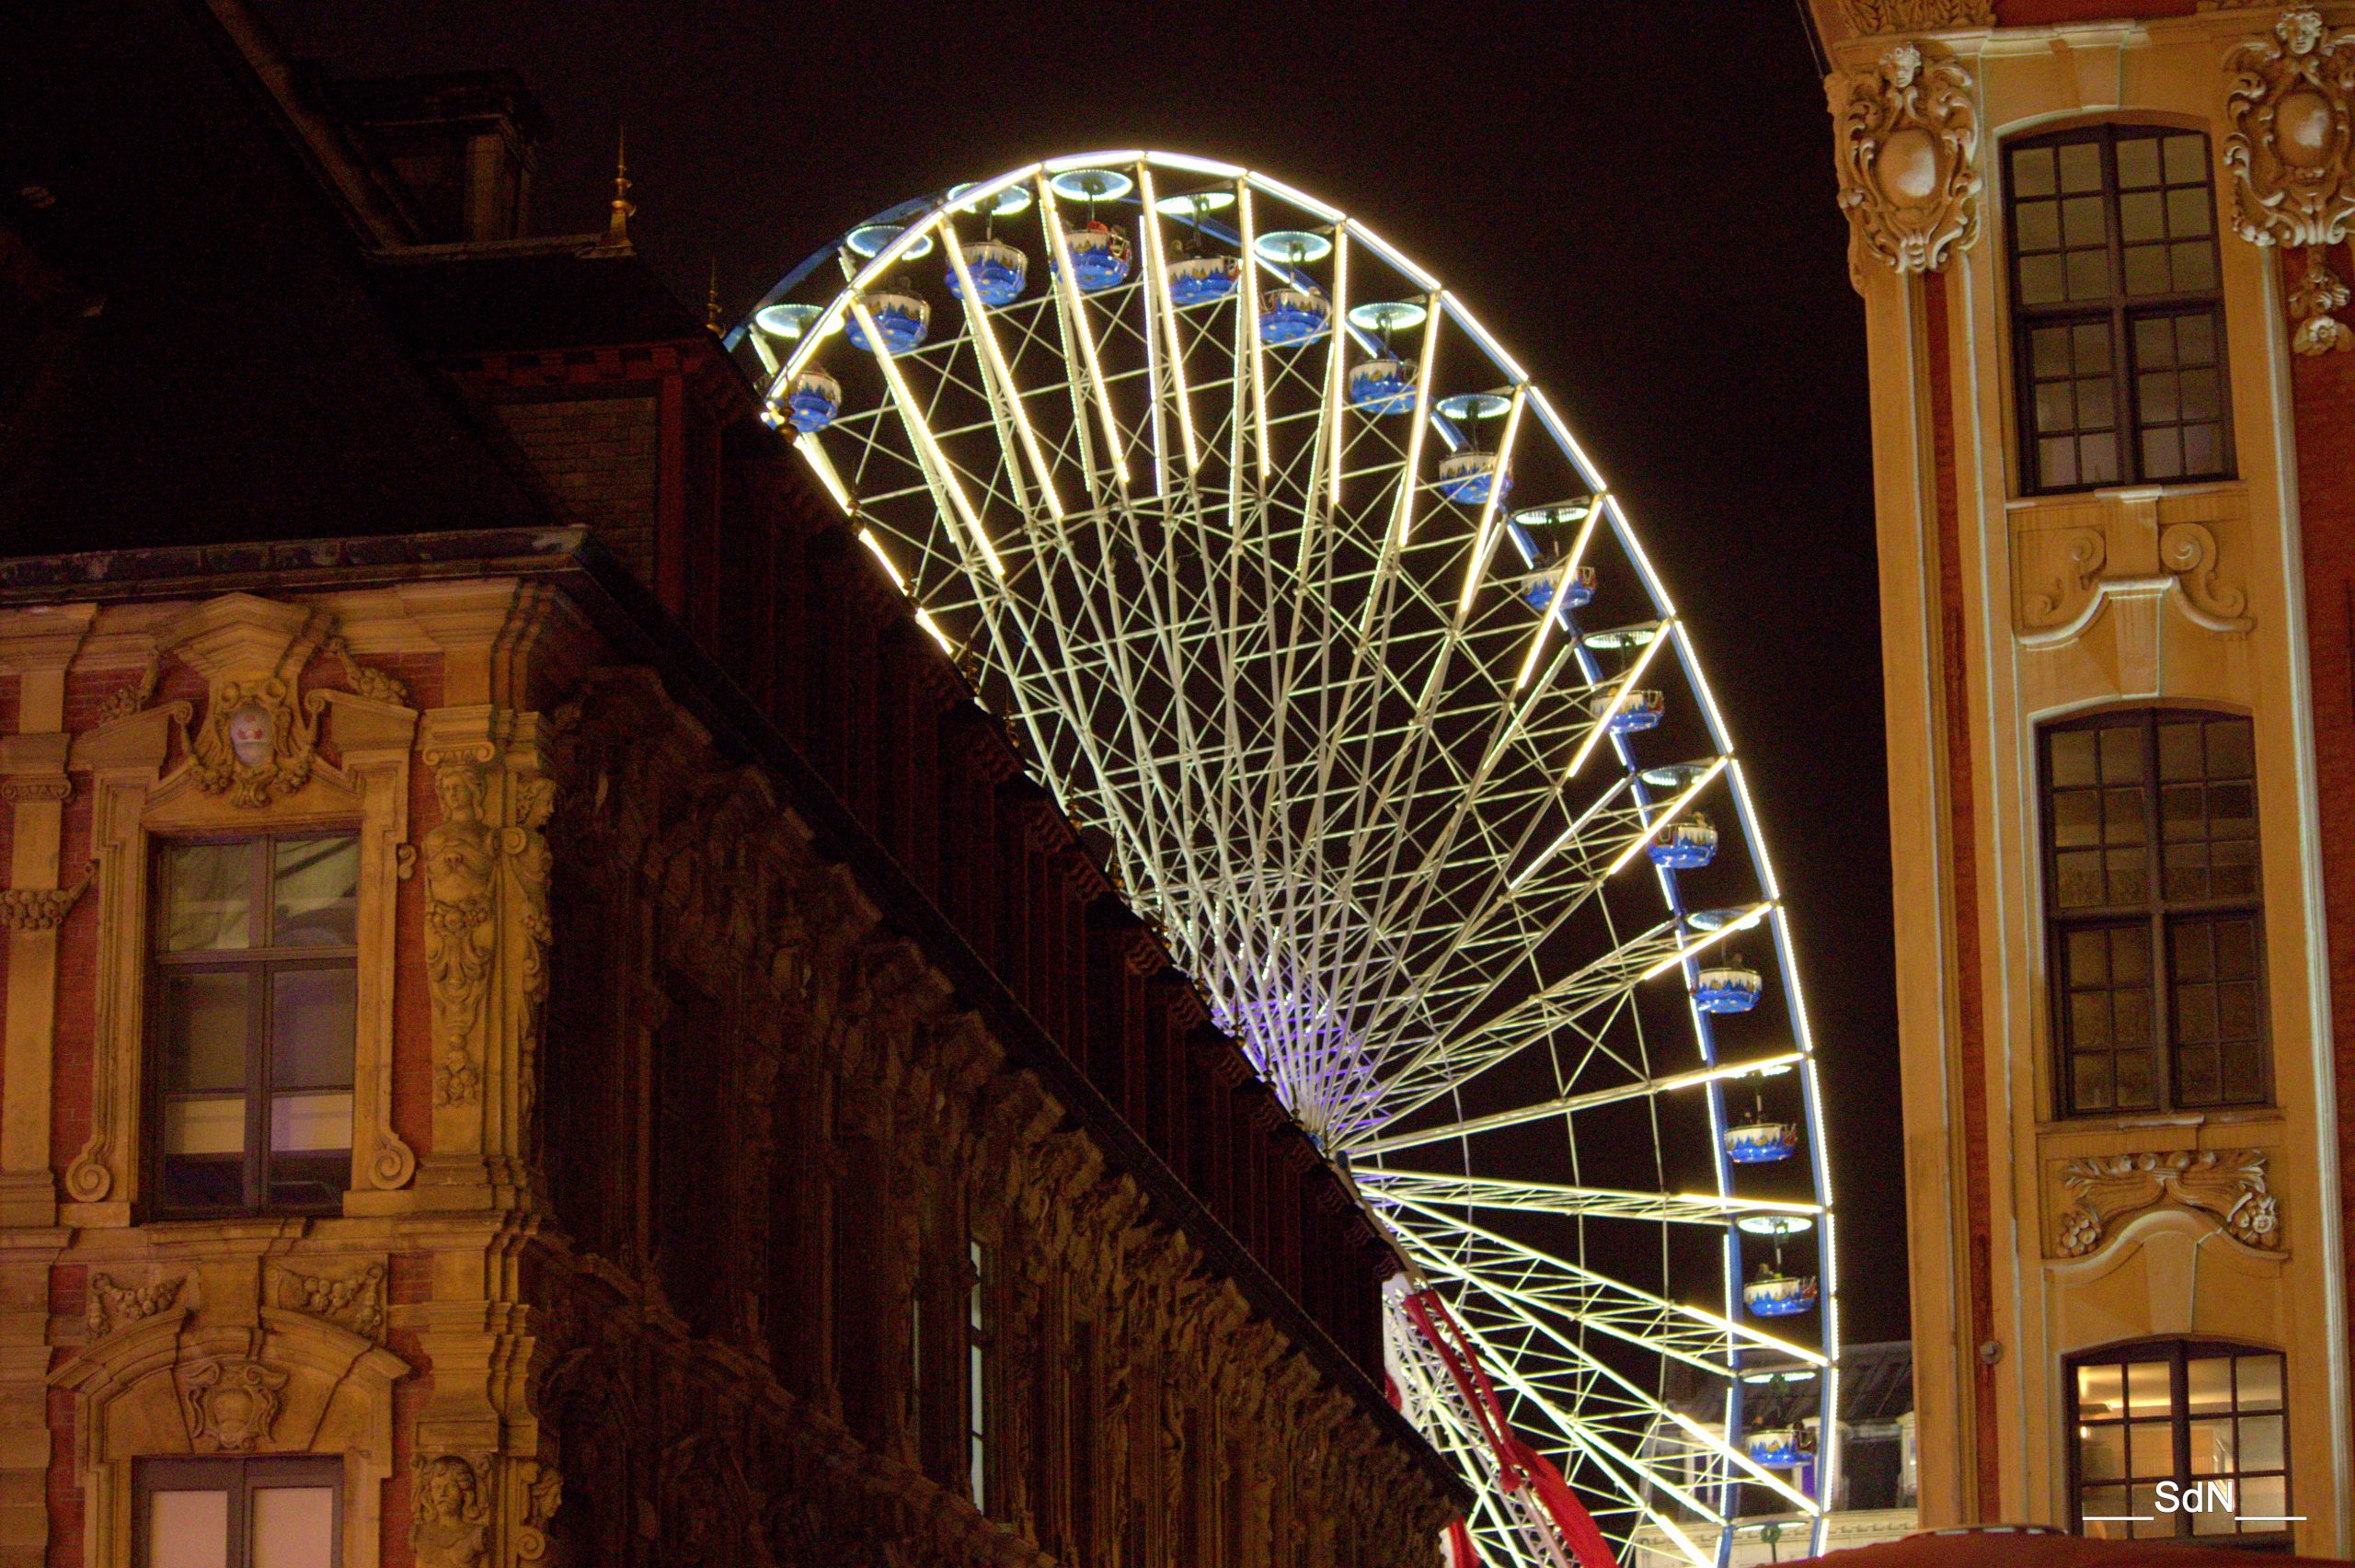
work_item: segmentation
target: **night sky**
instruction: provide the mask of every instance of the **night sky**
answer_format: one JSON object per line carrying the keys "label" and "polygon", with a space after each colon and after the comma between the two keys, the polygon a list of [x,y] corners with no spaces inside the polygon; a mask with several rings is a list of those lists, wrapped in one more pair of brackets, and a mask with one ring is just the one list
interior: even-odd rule
{"label": "night sky", "polygon": [[1260,167],[1362,218],[1458,292],[1554,395],[1633,516],[1694,635],[1751,774],[1795,918],[1827,1085],[1844,1236],[1845,1331],[1852,1339],[1903,1338],[1907,1332],[1884,759],[1861,311],[1847,283],[1820,70],[1797,0],[1355,8],[1321,16],[1298,7],[968,5],[902,10],[723,0],[628,4],[567,0],[258,0],[292,51],[344,75],[504,65],[519,69],[556,122],[542,161],[534,223],[542,233],[603,229],[616,124],[627,124],[638,245],[685,298],[700,302],[715,258],[729,321],[799,259],[860,218],[905,198],[1051,155],[1143,144]]}

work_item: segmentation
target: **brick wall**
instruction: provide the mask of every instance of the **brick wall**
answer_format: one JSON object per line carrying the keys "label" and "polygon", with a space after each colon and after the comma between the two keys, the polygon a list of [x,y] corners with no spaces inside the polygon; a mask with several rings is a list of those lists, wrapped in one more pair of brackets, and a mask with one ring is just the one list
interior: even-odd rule
{"label": "brick wall", "polygon": [[659,420],[657,400],[652,395],[500,404],[498,415],[542,478],[572,517],[594,531],[605,545],[649,584],[655,580],[658,482]]}
{"label": "brick wall", "polygon": [[[2355,1223],[2355,355],[2293,356],[2292,372],[2308,652],[2318,779],[2318,821],[2326,908],[2342,1215],[2348,1227]],[[2355,1253],[2349,1253],[2346,1287],[2349,1304],[2355,1307]],[[2285,294],[2303,263],[2285,258]],[[2344,250],[2336,250],[2329,262],[2344,277],[2348,263]]]}

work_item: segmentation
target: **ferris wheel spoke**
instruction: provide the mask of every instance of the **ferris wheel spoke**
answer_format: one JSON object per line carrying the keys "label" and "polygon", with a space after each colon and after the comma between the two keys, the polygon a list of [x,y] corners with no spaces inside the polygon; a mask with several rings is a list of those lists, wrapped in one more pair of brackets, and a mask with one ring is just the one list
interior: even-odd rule
{"label": "ferris wheel spoke", "polygon": [[1017,457],[1015,435],[1029,465],[1049,520],[1060,520],[1064,512],[1050,468],[989,317],[989,307],[976,286],[955,226],[944,220],[939,226],[943,246],[957,276],[966,308],[969,333],[973,340],[982,370],[982,378],[1004,453],[1005,466],[1016,484],[1017,504],[1028,518],[1030,507],[1019,488],[1023,460]]}
{"label": "ferris wheel spoke", "polygon": [[1806,1202],[1696,1194],[1664,1194],[1488,1177],[1460,1176],[1384,1166],[1359,1168],[1356,1179],[1368,1200],[1376,1206],[1409,1202],[1424,1210],[1458,1207],[1583,1218],[1604,1218],[1718,1226],[1747,1215],[1811,1217],[1821,1214],[1821,1206]]}
{"label": "ferris wheel spoke", "polygon": [[1786,1070],[1807,1059],[1794,1051],[1656,1078],[1646,1078],[1607,1088],[1563,1095],[1505,1111],[1425,1127],[1385,1132],[1381,1136],[1351,1140],[1346,1145],[1354,1159],[1376,1158],[1403,1150],[1463,1139],[1530,1122],[1568,1116],[1614,1104],[1644,1099],[1735,1078],[1753,1076]]}

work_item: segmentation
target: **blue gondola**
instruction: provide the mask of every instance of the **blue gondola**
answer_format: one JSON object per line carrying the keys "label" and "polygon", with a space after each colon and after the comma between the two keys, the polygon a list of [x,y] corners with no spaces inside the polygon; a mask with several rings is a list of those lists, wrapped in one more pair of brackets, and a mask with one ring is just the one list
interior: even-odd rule
{"label": "blue gondola", "polygon": [[1595,718],[1605,720],[1612,734],[1623,735],[1651,729],[1660,723],[1664,713],[1664,697],[1659,690],[1636,690],[1617,698],[1608,692],[1598,694],[1591,701],[1590,711]]}
{"label": "blue gondola", "polygon": [[[1580,609],[1591,603],[1594,596],[1597,581],[1596,567],[1581,565],[1562,586],[1562,605],[1568,610]],[[1545,610],[1553,600],[1555,586],[1552,577],[1548,576],[1530,585],[1524,596],[1534,608]]]}
{"label": "blue gondola", "polygon": [[1648,847],[1648,855],[1656,865],[1671,870],[1689,870],[1706,865],[1714,856],[1718,843],[1718,832],[1706,815],[1696,813],[1668,825]]}
{"label": "blue gondola", "polygon": [[1772,1428],[1749,1433],[1745,1439],[1745,1451],[1752,1461],[1764,1468],[1782,1469],[1795,1468],[1804,1463],[1809,1456],[1801,1446],[1800,1434],[1792,1428]]}
{"label": "blue gondola", "polygon": [[[923,343],[928,330],[930,308],[928,303],[915,295],[896,289],[867,292],[859,299],[872,321],[884,348],[892,355],[904,354]],[[847,317],[846,334],[856,347],[865,351],[871,349],[855,314]]]}
{"label": "blue gondola", "polygon": [[1500,502],[1510,492],[1512,481],[1509,472],[1499,472],[1499,454],[1468,447],[1450,454],[1440,464],[1438,488],[1445,498],[1465,505],[1480,505],[1488,500],[1493,486]]}
{"label": "blue gondola", "polygon": [[1790,1276],[1765,1271],[1743,1285],[1744,1306],[1753,1316],[1771,1317],[1799,1315],[1816,1309],[1821,1292],[1816,1276]]}
{"label": "blue gondola", "polygon": [[823,429],[833,421],[840,407],[842,394],[840,383],[831,374],[813,367],[805,369],[793,378],[787,400],[789,421],[797,430],[806,434]]}
{"label": "blue gondola", "polygon": [[1318,292],[1292,288],[1280,288],[1263,292],[1260,297],[1259,330],[1262,343],[1272,348],[1299,344],[1324,334],[1330,325],[1330,303]]}
{"label": "blue gondola", "polygon": [[[993,307],[1004,305],[1019,297],[1026,284],[1028,256],[1016,246],[994,240],[983,240],[964,249],[967,269],[972,279],[976,293],[983,303]],[[953,265],[947,273],[947,286],[950,295],[961,298],[963,293]]]}
{"label": "blue gondola", "polygon": [[1700,969],[1693,994],[1696,1004],[1703,1012],[1720,1014],[1748,1012],[1755,1007],[1763,990],[1763,978],[1760,972],[1737,960]]}
{"label": "blue gondola", "polygon": [[1796,1124],[1775,1122],[1753,1121],[1728,1128],[1723,1137],[1728,1159],[1736,1163],[1771,1163],[1791,1159],[1798,1150],[1801,1131]]}
{"label": "blue gondola", "polygon": [[1241,271],[1240,264],[1235,258],[1182,252],[1174,257],[1169,265],[1169,292],[1174,304],[1188,306],[1217,301],[1232,295],[1238,289]]}
{"label": "blue gondola", "polygon": [[1095,292],[1116,286],[1129,278],[1133,256],[1127,237],[1121,230],[1093,221],[1084,228],[1074,230],[1066,235],[1065,246],[1075,282],[1083,292]]}
{"label": "blue gondola", "polygon": [[1392,359],[1380,359],[1359,363],[1349,373],[1346,389],[1351,405],[1371,415],[1379,416],[1409,411],[1414,404],[1413,369],[1406,362]]}

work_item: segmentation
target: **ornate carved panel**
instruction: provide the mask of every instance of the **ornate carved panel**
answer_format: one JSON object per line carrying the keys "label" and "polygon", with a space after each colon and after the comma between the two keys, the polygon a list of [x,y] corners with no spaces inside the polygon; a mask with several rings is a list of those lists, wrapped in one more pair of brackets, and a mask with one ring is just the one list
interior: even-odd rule
{"label": "ornate carved panel", "polygon": [[2089,631],[2107,606],[2173,601],[2190,624],[2222,635],[2246,634],[2253,625],[2243,579],[2246,531],[2244,498],[2225,492],[2169,497],[2154,490],[2105,496],[2015,511],[2012,540],[2015,627],[2025,646],[2044,648],[2074,641]]}
{"label": "ornate carved panel", "polygon": [[2283,1243],[2277,1197],[2268,1190],[2265,1151],[2244,1150],[2230,1152],[2185,1150],[2075,1158],[2057,1165],[2056,1232],[2053,1244],[2060,1256],[2083,1256],[2099,1248],[2118,1218],[2165,1204],[2211,1216],[2228,1236],[2256,1249],[2279,1250]]}
{"label": "ornate carved panel", "polygon": [[2296,320],[2292,347],[2303,355],[2355,348],[2355,336],[2331,314],[2348,303],[2348,288],[2326,266],[2326,249],[2345,239],[2355,208],[2355,160],[2350,160],[2350,142],[2355,140],[2355,34],[2329,32],[2316,9],[2283,11],[2268,40],[2239,45],[2225,59],[2231,79],[2226,109],[2233,126],[2223,155],[2234,178],[2234,227],[2251,244],[2304,248],[2305,270],[2289,301]]}
{"label": "ornate carved panel", "polygon": [[1976,166],[1978,127],[1970,74],[1954,62],[1926,60],[1918,45],[1904,42],[1889,51],[1872,71],[1830,77],[1826,85],[1835,125],[1835,161],[1841,206],[1850,218],[1852,269],[1860,255],[1873,258],[1901,274],[1941,269],[1954,249],[1968,247],[1976,235],[1982,178]]}
{"label": "ornate carved panel", "polygon": [[1932,31],[1994,27],[1995,19],[1992,0],[1841,0],[1842,17],[1860,35],[1906,31]]}

